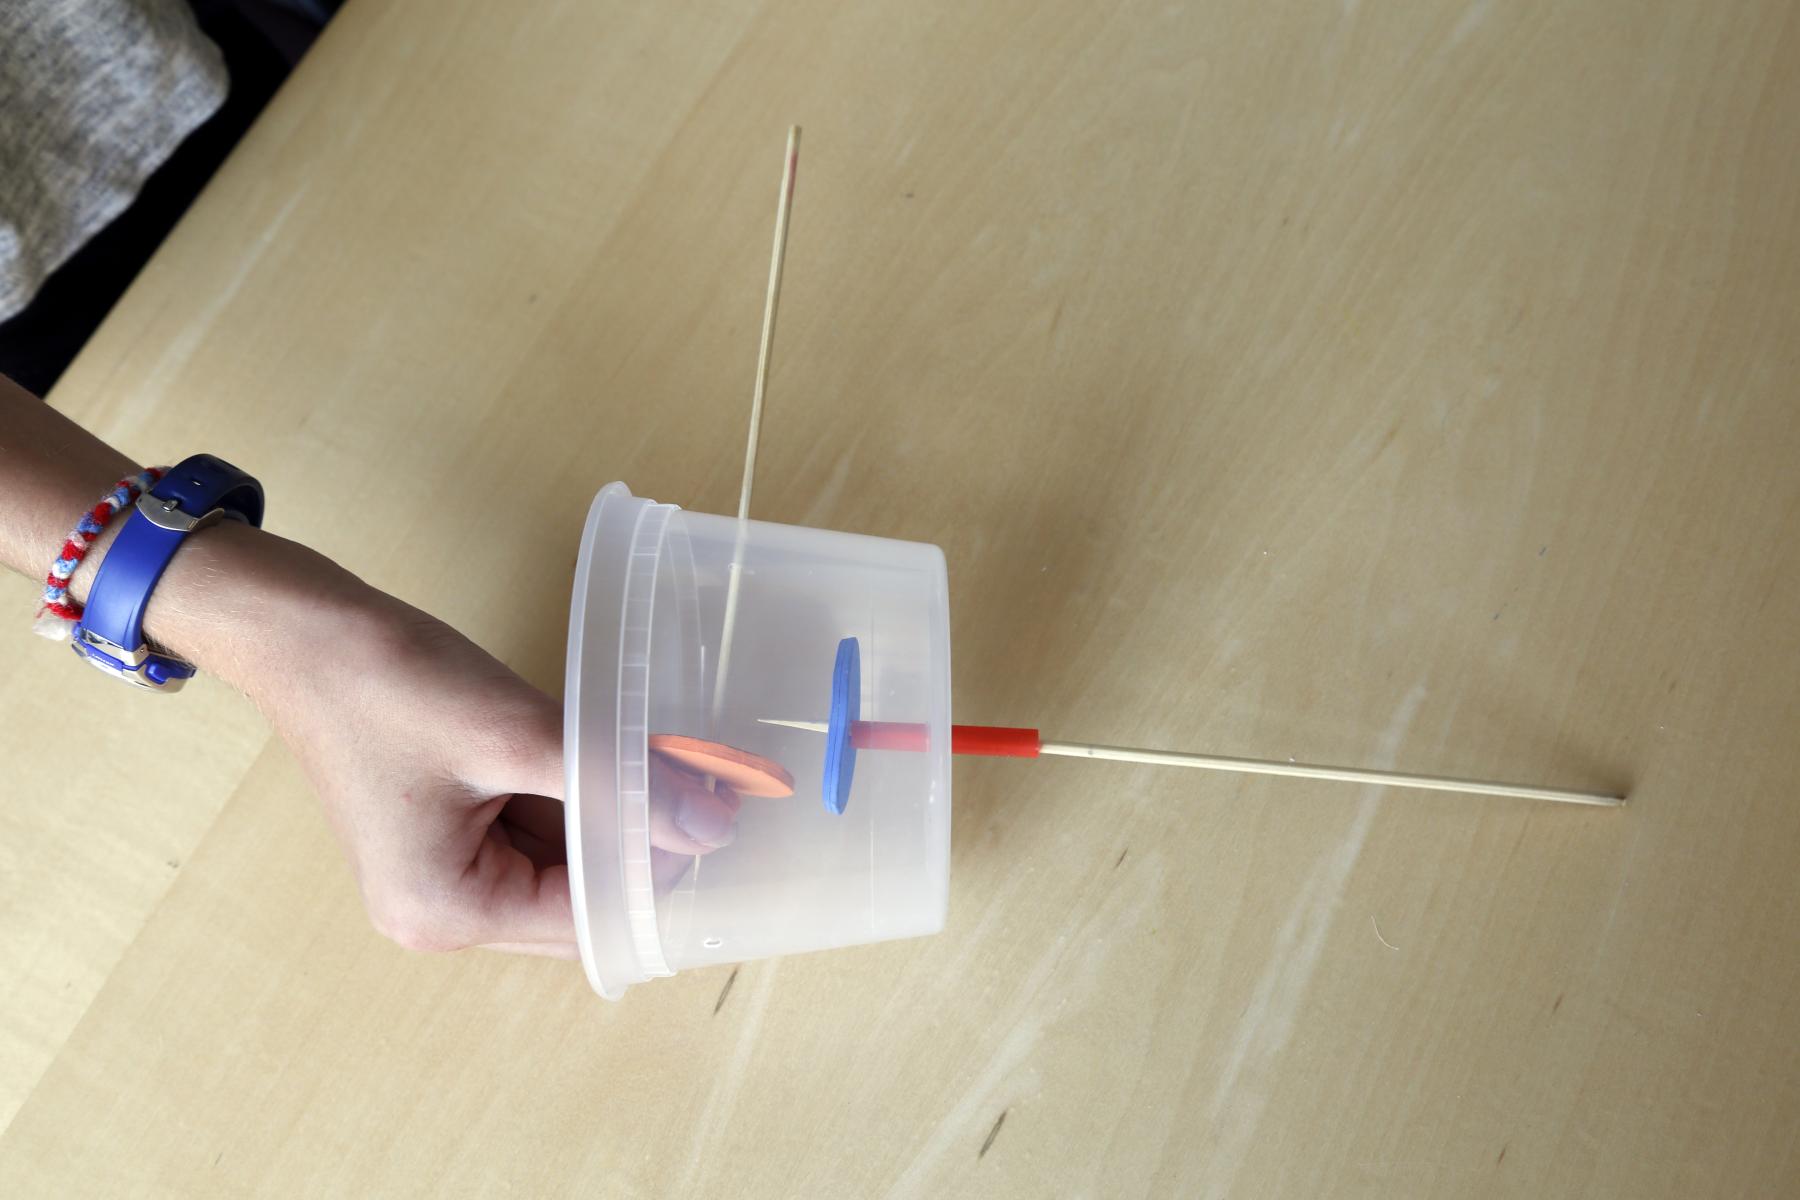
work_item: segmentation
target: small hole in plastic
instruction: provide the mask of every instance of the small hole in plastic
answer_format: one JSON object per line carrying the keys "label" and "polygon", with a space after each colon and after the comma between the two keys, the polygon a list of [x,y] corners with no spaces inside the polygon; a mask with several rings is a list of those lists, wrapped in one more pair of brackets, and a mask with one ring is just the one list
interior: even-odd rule
{"label": "small hole in plastic", "polygon": [[717,949],[723,945],[722,939],[715,937],[707,937],[702,944],[705,949]]}

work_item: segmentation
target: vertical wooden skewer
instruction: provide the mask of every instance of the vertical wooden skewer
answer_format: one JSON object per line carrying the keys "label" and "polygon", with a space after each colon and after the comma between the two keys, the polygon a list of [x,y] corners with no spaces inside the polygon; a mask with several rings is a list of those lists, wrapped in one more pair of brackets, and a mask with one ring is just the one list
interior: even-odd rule
{"label": "vertical wooden skewer", "polygon": [[712,717],[715,726],[722,710],[728,677],[740,586],[743,522],[748,520],[784,262],[801,130],[796,124],[788,131],[770,267],[738,509],[739,533],[730,568],[718,663],[713,694]]}
{"label": "vertical wooden skewer", "polygon": [[756,462],[760,439],[760,430],[783,272],[801,129],[796,125],[789,128],[784,161],[784,170],[778,201],[774,239],[760,341],[739,504],[737,514],[739,521],[748,518]]}

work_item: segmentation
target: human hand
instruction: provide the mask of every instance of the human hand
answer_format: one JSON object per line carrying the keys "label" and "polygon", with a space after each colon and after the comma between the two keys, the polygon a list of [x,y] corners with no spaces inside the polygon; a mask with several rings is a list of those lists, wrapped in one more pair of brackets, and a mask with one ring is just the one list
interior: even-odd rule
{"label": "human hand", "polygon": [[[175,650],[220,673],[252,697],[299,758],[345,851],[373,925],[383,934],[411,950],[446,951],[475,946],[575,958],[562,807],[563,771],[561,706],[442,622],[362,583],[316,554],[258,531],[222,526],[196,536],[177,558],[152,604],[149,626]],[[739,799],[727,787],[709,792],[699,778],[651,756],[651,838],[660,860],[704,854],[731,842]],[[229,617],[202,622],[195,611],[221,605]]]}
{"label": "human hand", "polygon": [[[347,853],[373,923],[402,945],[435,951],[480,945],[569,957],[575,953],[563,832],[561,720],[558,705],[450,628],[374,588],[304,547],[239,523],[224,522],[188,536],[148,600],[144,625],[148,639],[234,685],[257,702],[303,764]],[[0,375],[0,563],[39,578],[70,526],[106,483],[136,472],[136,465]],[[710,793],[697,778],[653,758],[650,831],[658,881],[670,887],[698,856],[732,840],[738,799],[726,789]],[[80,602],[125,520],[110,522],[69,581],[70,595]]]}

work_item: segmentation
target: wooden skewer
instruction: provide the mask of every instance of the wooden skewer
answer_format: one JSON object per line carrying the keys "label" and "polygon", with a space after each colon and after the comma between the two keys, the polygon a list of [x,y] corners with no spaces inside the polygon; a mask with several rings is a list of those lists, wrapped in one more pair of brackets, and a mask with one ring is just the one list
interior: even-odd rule
{"label": "wooden skewer", "polygon": [[760,430],[783,272],[801,129],[796,125],[789,128],[784,161],[784,170],[778,202],[774,240],[765,304],[739,504],[737,512],[739,521],[748,518],[760,436]]}
{"label": "wooden skewer", "polygon": [[730,567],[717,670],[713,694],[712,719],[716,726],[724,703],[740,589],[743,522],[748,520],[784,262],[801,130],[796,124],[788,131],[770,267],[737,516],[740,523],[738,545],[734,551]]}
{"label": "wooden skewer", "polygon": [[[1619,806],[1625,802],[1621,795],[1376,770],[1067,742],[1042,741],[1032,729],[997,729],[981,726],[952,726],[952,752],[1021,757],[1049,755],[1282,776],[1342,781],[1539,800],[1594,806]],[[851,735],[860,749],[924,749],[925,726],[904,723],[856,722]],[[762,723],[826,733],[827,723],[763,718]]]}
{"label": "wooden skewer", "polygon": [[1306,764],[1254,759],[1062,742],[1042,742],[1039,749],[1041,754],[1209,769],[1223,771],[1378,784],[1419,789],[1458,792],[1599,806],[1620,806],[1625,798],[1617,795],[1387,771]]}

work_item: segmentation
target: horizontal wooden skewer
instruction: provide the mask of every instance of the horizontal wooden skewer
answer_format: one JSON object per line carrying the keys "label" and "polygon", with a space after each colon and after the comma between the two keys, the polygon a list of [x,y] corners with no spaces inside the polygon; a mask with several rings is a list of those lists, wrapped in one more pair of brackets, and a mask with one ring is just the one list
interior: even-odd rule
{"label": "horizontal wooden skewer", "polygon": [[[1026,757],[1047,755],[1360,783],[1497,796],[1595,806],[1619,806],[1625,802],[1621,795],[1388,771],[1068,742],[1044,741],[1035,729],[959,725],[952,727],[952,753]],[[922,724],[859,721],[852,725],[852,742],[859,749],[924,750],[927,728]],[[762,718],[760,723],[824,733],[829,728],[824,722]]]}

